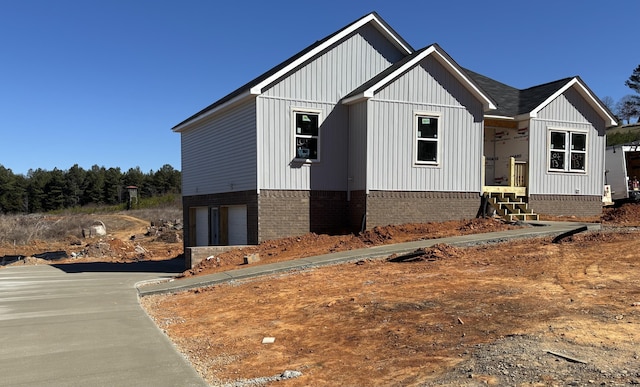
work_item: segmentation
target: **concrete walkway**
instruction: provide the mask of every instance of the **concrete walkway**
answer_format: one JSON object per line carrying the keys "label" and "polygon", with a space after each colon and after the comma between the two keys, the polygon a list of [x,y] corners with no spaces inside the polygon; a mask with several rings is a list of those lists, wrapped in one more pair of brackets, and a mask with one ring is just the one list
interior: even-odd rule
{"label": "concrete walkway", "polygon": [[155,294],[176,292],[237,280],[295,270],[354,261],[364,259],[386,257],[393,254],[405,254],[410,253],[418,249],[432,246],[438,243],[444,243],[456,246],[461,246],[488,243],[493,243],[517,239],[547,236],[553,236],[586,227],[590,230],[600,230],[600,224],[569,222],[546,222],[529,222],[530,227],[498,232],[434,239],[380,246],[362,249],[339,252],[325,255],[308,257],[294,260],[261,265],[255,265],[229,271],[168,281],[140,287],[138,290],[141,296]]}
{"label": "concrete walkway", "polygon": [[208,386],[140,307],[135,288],[137,282],[165,276],[173,276],[183,268],[174,268],[167,273],[146,264],[78,264],[64,265],[15,266],[0,268],[0,386],[66,386]]}

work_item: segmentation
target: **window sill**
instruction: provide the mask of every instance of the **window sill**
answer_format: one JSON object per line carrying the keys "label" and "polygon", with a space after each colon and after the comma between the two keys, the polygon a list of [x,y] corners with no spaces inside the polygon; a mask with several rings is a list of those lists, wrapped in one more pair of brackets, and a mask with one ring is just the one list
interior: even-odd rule
{"label": "window sill", "polygon": [[548,170],[547,173],[556,174],[579,174],[586,175],[587,173],[586,171],[578,170],[568,170],[570,171],[564,170]]}
{"label": "window sill", "polygon": [[298,158],[294,158],[292,162],[292,163],[297,164],[316,164],[320,163],[320,160],[318,159],[308,159]]}
{"label": "window sill", "polygon": [[438,167],[441,165],[437,162],[414,162],[413,166],[416,167]]}

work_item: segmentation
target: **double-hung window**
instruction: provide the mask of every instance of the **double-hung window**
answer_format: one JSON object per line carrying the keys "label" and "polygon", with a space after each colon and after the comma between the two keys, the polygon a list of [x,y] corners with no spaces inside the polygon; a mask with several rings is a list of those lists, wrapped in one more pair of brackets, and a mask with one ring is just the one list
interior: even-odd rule
{"label": "double-hung window", "polygon": [[560,130],[552,129],[549,133],[549,171],[577,172],[586,172],[587,142],[587,136],[586,132],[566,130]]}
{"label": "double-hung window", "polygon": [[295,132],[295,159],[307,161],[319,161],[320,123],[320,111],[294,111],[293,116]]}
{"label": "double-hung window", "polygon": [[415,162],[418,164],[437,164],[438,160],[439,140],[439,116],[435,115],[415,114],[416,130],[416,135],[415,139],[416,143]]}

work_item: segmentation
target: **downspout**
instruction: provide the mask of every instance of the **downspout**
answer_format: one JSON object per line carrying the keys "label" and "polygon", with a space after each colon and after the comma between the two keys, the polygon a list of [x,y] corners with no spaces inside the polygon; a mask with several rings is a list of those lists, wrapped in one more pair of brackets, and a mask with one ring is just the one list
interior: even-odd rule
{"label": "downspout", "polygon": [[262,151],[262,129],[260,124],[262,121],[260,105],[258,95],[254,100],[255,102],[255,115],[256,123],[255,121],[256,139],[256,193],[259,197],[260,192],[261,182],[261,173],[262,165],[261,161]]}

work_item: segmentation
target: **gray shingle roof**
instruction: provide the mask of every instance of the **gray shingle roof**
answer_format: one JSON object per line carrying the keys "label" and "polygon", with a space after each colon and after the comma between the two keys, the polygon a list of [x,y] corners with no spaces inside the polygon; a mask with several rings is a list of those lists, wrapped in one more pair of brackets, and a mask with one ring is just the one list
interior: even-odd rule
{"label": "gray shingle roof", "polygon": [[521,90],[507,85],[475,72],[465,69],[466,73],[488,94],[497,102],[498,108],[492,111],[486,112],[487,115],[495,115],[513,117],[531,112],[542,103],[575,77],[570,77]]}
{"label": "gray shingle roof", "polygon": [[[288,66],[293,65],[299,60],[303,60],[305,56],[364,19],[372,15],[390,35],[394,37],[410,54],[405,57],[348,94],[345,99],[356,96],[374,86],[407,63],[425,50],[434,47],[452,63],[456,68],[465,73],[471,83],[498,108],[485,112],[486,115],[493,115],[511,117],[529,113],[538,107],[547,99],[576,77],[566,78],[520,90],[470,70],[462,68],[436,44],[431,45],[416,51],[376,13],[372,12],[346,26],[321,40],[317,41],[283,62],[264,73],[176,125],[173,129],[177,128],[231,101],[235,98],[250,92],[255,87],[265,82],[270,82],[270,78],[278,76],[278,72],[286,70]],[[603,107],[606,114],[613,117],[607,108]],[[581,85],[588,90],[587,86],[580,80]],[[595,98],[594,94],[589,90],[588,92]]]}

